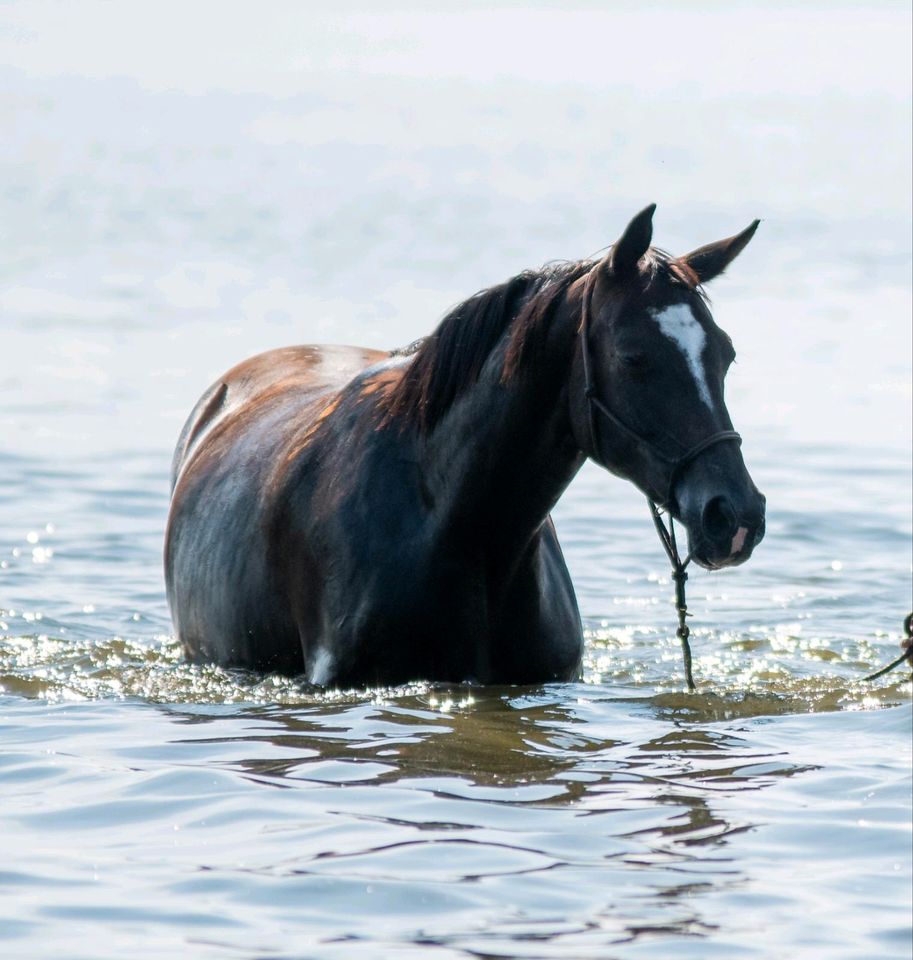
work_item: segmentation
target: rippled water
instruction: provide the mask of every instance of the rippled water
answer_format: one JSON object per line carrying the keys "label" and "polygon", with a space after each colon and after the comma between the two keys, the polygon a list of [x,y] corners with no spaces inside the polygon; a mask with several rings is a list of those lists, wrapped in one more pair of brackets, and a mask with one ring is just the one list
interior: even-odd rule
{"label": "rippled water", "polygon": [[[895,656],[911,598],[910,151],[909,12],[898,4],[841,5],[802,10],[702,4],[700,21],[662,6],[666,31],[639,6],[520,7],[325,11],[275,3],[260,11],[225,4],[97,6],[5,5],[0,19],[0,102],[7,116],[0,194],[0,298],[5,362],[0,373],[0,949],[2,957],[223,957],[908,958],[911,950],[911,687],[909,669],[866,683],[866,673]],[[685,694],[667,566],[639,494],[588,465],[560,503],[555,518],[586,620],[587,654],[581,683],[532,688],[412,687],[320,692],[292,681],[183,664],[165,605],[160,563],[171,445],[197,394],[224,368],[259,349],[305,341],[400,345],[427,331],[450,304],[478,287],[554,257],[580,257],[604,246],[632,213],[653,199],[659,243],[681,251],[765,218],[756,240],[712,291],[716,315],[740,350],[728,397],[751,472],[769,500],[769,533],[748,566],[689,579],[697,694]],[[606,63],[602,37],[625,36]]]}

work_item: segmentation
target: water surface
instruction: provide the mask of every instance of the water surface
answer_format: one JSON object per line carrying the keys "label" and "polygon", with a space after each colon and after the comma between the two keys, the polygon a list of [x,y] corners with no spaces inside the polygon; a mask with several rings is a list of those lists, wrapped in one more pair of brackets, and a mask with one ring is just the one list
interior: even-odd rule
{"label": "water surface", "polygon": [[[203,2],[189,6],[4,4],[0,18],[0,102],[6,116],[0,196],[0,302],[5,360],[0,381],[0,953],[13,957],[538,958],[908,958],[911,950],[911,686],[907,670],[867,684],[863,676],[895,655],[911,600],[910,225],[910,13],[901,5],[704,5],[686,17],[673,6],[400,6],[394,11],[273,4],[263,11]],[[527,266],[596,252],[647,202],[657,201],[657,242],[679,253],[764,218],[756,240],[711,291],[715,315],[740,352],[727,394],[749,467],[769,502],[768,536],[746,567],[689,579],[697,694],[684,692],[668,568],[639,493],[587,465],[554,516],[586,619],[587,651],[582,682],[533,688],[410,687],[342,692],[182,663],[165,604],[160,562],[171,447],[195,398],[223,369],[257,350],[310,340],[396,347],[426,332],[452,303]]]}

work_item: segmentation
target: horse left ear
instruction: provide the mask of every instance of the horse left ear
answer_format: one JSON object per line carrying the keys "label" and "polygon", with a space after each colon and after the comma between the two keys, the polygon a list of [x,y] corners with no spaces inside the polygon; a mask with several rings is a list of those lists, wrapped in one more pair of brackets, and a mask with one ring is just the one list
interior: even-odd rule
{"label": "horse left ear", "polygon": [[698,277],[702,284],[708,282],[723,272],[745,247],[753,236],[760,222],[757,218],[742,232],[732,237],[703,246],[680,258]]}
{"label": "horse left ear", "polygon": [[630,222],[621,236],[612,247],[607,258],[609,268],[616,275],[630,274],[635,271],[638,262],[648,249],[652,239],[652,218],[657,205],[653,203],[638,213]]}

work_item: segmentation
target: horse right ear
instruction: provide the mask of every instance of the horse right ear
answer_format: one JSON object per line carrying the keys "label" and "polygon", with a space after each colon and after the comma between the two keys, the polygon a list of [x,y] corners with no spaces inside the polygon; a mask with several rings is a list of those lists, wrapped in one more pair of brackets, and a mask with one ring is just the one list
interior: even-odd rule
{"label": "horse right ear", "polygon": [[637,264],[649,248],[652,238],[652,218],[657,205],[653,203],[641,211],[632,219],[619,239],[612,247],[607,258],[607,264],[612,273],[621,276],[635,272]]}
{"label": "horse right ear", "polygon": [[692,269],[703,285],[723,272],[726,268],[744,248],[752,238],[759,225],[760,220],[755,220],[744,230],[735,236],[709,244],[679,258]]}

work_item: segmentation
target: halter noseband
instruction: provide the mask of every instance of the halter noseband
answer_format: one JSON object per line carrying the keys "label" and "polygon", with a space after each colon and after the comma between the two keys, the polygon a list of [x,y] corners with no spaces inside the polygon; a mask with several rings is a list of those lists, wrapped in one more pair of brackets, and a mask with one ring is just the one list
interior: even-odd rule
{"label": "halter noseband", "polygon": [[589,325],[592,297],[598,268],[594,267],[586,279],[582,295],[581,324],[580,331],[584,381],[584,395],[587,402],[587,417],[591,448],[593,457],[601,466],[606,467],[595,427],[594,409],[637,445],[667,465],[668,475],[665,493],[655,490],[648,497],[651,503],[667,509],[673,500],[674,485],[681,471],[707,449],[721,442],[733,441],[741,445],[742,439],[739,433],[733,430],[722,430],[709,435],[689,448],[685,448],[672,436],[667,437],[679,450],[675,453],[671,453],[649,440],[611,411],[597,395],[593,375],[589,343]]}

